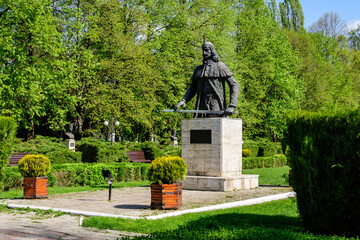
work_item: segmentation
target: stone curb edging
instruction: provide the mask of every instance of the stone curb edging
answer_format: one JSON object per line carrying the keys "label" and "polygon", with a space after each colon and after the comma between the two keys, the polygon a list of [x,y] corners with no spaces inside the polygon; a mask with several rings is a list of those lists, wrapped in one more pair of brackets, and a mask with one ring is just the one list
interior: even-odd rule
{"label": "stone curb edging", "polygon": [[179,211],[172,212],[154,216],[142,217],[136,217],[120,215],[110,214],[104,213],[75,210],[58,208],[44,207],[27,205],[9,204],[5,202],[0,202],[1,205],[7,205],[8,208],[23,208],[38,209],[46,211],[48,210],[52,210],[56,212],[60,211],[66,213],[74,215],[90,216],[111,217],[115,218],[134,219],[132,220],[140,219],[144,219],[153,220],[182,215],[183,214],[217,210],[237,207],[244,206],[259,204],[267,202],[273,201],[295,197],[297,193],[293,192],[284,193],[268,196],[258,198],[239,201],[208,206],[198,208]]}
{"label": "stone curb edging", "polygon": [[217,210],[244,206],[259,204],[272,201],[290,198],[296,196],[296,192],[289,192],[287,193],[279,194],[268,196],[258,198],[239,201],[233,202],[214,205],[192,209],[185,210],[167,213],[155,216],[143,217],[146,219],[152,220],[159,219],[167,217],[177,216],[188,213],[196,213],[200,212]]}

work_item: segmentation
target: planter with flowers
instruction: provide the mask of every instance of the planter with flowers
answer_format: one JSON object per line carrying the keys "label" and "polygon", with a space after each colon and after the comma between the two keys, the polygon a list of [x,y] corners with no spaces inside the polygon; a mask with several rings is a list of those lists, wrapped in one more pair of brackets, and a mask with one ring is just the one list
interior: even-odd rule
{"label": "planter with flowers", "polygon": [[23,186],[24,192],[24,198],[28,199],[39,198],[48,198],[48,177],[46,176],[50,171],[51,166],[50,165],[50,160],[46,156],[42,155],[27,155],[21,159],[18,166],[21,174],[24,178]]}
{"label": "planter with flowers", "polygon": [[179,209],[182,205],[182,184],[178,181],[182,180],[186,178],[187,168],[184,160],[180,157],[167,156],[169,157],[161,157],[154,160],[152,162],[148,168],[147,174],[147,178],[152,182],[151,187],[151,209]]}

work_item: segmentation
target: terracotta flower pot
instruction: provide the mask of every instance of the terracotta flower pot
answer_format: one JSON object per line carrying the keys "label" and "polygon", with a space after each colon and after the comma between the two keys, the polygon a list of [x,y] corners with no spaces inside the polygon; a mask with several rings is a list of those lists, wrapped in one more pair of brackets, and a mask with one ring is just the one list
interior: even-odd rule
{"label": "terracotta flower pot", "polygon": [[24,198],[26,199],[43,198],[47,198],[48,196],[48,178],[47,176],[45,177],[24,177],[23,190],[24,188]]}
{"label": "terracotta flower pot", "polygon": [[170,209],[179,209],[182,205],[182,184],[180,183],[176,183],[172,184],[151,184],[151,209],[163,209],[161,210]]}

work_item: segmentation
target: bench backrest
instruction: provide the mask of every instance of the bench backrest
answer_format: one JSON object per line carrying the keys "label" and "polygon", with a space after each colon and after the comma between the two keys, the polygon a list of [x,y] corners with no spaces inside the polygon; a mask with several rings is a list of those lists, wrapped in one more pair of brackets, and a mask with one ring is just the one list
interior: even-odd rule
{"label": "bench backrest", "polygon": [[149,160],[145,159],[145,155],[143,151],[130,151],[128,152],[127,153],[128,157],[129,155],[130,162],[151,162],[151,160]]}
{"label": "bench backrest", "polygon": [[16,152],[18,153],[14,153],[10,156],[9,161],[9,165],[7,166],[17,166],[20,160],[25,156],[30,154],[32,153],[22,153]]}

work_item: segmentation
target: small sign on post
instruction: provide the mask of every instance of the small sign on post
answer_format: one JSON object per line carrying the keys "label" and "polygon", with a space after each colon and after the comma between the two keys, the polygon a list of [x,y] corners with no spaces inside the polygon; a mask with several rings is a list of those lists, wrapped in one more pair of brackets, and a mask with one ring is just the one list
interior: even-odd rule
{"label": "small sign on post", "polygon": [[111,191],[113,179],[111,174],[110,170],[102,170],[102,172],[105,182],[106,180],[109,185],[109,196],[108,201],[111,201]]}

